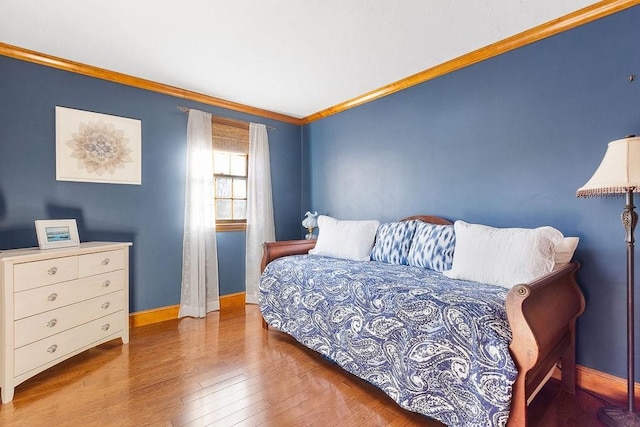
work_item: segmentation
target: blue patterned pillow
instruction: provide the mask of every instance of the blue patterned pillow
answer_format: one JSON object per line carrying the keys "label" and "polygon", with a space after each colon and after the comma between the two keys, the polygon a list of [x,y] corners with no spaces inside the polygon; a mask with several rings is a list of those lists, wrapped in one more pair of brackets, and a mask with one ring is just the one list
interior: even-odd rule
{"label": "blue patterned pillow", "polygon": [[452,268],[453,256],[455,245],[455,234],[453,225],[438,225],[421,222],[417,224],[412,243],[407,260],[409,265],[431,269],[437,271],[445,271]]}
{"label": "blue patterned pillow", "polygon": [[385,262],[393,264],[407,264],[407,259],[411,245],[413,235],[416,227],[417,221],[404,221],[400,222],[386,223],[379,225],[377,230],[375,243],[371,253],[371,260]]}

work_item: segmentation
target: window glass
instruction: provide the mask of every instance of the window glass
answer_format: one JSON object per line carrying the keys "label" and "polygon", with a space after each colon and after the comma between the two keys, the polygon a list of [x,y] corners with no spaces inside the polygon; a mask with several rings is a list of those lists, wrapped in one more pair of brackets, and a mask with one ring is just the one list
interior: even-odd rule
{"label": "window glass", "polygon": [[247,205],[246,199],[244,200],[233,200],[233,215],[235,219],[242,219],[246,220],[246,203]]}
{"label": "window glass", "polygon": [[229,199],[217,199],[216,202],[216,219],[225,220],[232,220],[232,201]]}
{"label": "window glass", "polygon": [[221,174],[230,175],[230,165],[229,154],[224,152],[218,151],[214,151],[214,174]]}
{"label": "window glass", "polygon": [[247,176],[247,155],[235,155],[231,155],[229,161],[230,166],[230,170],[229,174],[236,176]]}
{"label": "window glass", "polygon": [[215,177],[216,186],[215,197],[218,198],[223,198],[228,199],[232,197],[232,185],[233,179],[231,178]]}
{"label": "window glass", "polygon": [[247,183],[246,179],[242,178],[234,178],[233,181],[233,198],[236,199],[246,199],[247,195]]}

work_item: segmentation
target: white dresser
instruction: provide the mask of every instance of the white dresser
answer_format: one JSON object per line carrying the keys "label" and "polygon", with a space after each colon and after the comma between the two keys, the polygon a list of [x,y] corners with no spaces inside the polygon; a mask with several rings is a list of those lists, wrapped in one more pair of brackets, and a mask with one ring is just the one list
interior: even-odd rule
{"label": "white dresser", "polygon": [[43,250],[35,249],[19,249],[0,252],[0,345],[0,381],[2,404],[13,400],[14,387],[40,372],[70,357],[99,344],[118,338],[127,343],[129,339],[129,243],[89,242],[76,247]]}

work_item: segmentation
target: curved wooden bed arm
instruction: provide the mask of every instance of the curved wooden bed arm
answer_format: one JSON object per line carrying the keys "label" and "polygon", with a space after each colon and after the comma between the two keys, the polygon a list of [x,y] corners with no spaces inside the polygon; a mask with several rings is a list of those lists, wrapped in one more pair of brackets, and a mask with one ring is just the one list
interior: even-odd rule
{"label": "curved wooden bed arm", "polygon": [[579,268],[579,264],[573,262],[535,281],[525,285],[516,285],[507,293],[506,306],[507,314],[513,337],[510,350],[519,373],[513,388],[513,395],[509,421],[509,426],[526,426],[526,409],[529,398],[537,392],[539,386],[547,379],[547,375],[560,360],[562,367],[562,388],[572,394],[575,390],[575,325],[577,317],[581,315],[585,307],[585,300],[575,280],[575,273]]}
{"label": "curved wooden bed arm", "polygon": [[263,271],[270,262],[278,258],[291,255],[307,254],[310,249],[315,248],[316,240],[290,240],[288,241],[265,242],[263,245],[263,255],[261,263],[261,271]]}

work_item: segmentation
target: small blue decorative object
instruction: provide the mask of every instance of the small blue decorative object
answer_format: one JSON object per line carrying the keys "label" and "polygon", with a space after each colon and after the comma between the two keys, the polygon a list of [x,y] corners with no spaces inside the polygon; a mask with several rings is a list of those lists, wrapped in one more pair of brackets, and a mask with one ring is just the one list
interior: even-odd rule
{"label": "small blue decorative object", "polygon": [[308,210],[305,214],[305,217],[302,222],[302,226],[307,229],[308,233],[306,234],[305,239],[310,240],[315,238],[314,234],[314,230],[317,226],[318,211],[312,213]]}

